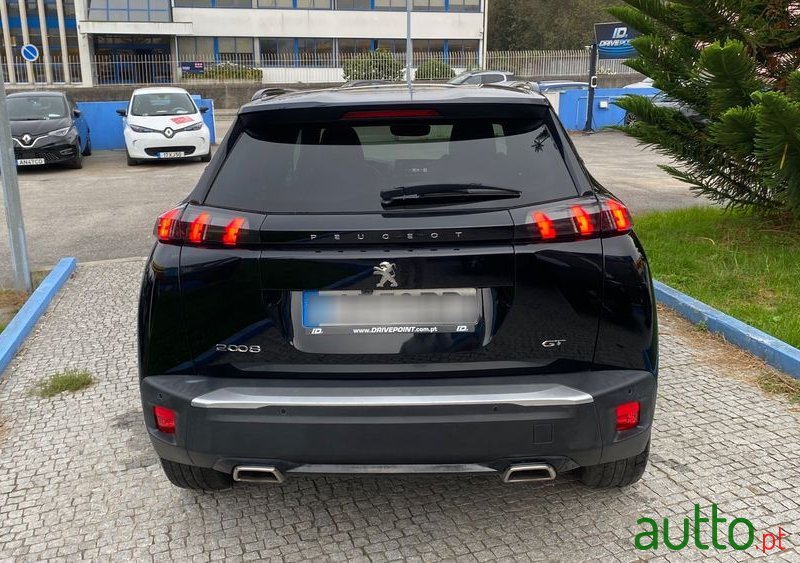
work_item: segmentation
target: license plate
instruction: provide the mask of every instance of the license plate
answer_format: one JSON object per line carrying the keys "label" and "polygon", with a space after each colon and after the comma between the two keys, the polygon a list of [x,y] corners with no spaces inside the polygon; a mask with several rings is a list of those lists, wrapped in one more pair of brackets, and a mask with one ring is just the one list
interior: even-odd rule
{"label": "license plate", "polygon": [[44,158],[31,158],[29,159],[17,159],[17,166],[42,165],[46,163]]}
{"label": "license plate", "polygon": [[162,152],[158,153],[158,157],[161,158],[180,158],[185,156],[185,153],[182,151],[174,151],[172,152]]}
{"label": "license plate", "polygon": [[481,293],[475,288],[462,289],[408,290],[378,290],[370,292],[352,291],[303,291],[302,296],[302,322],[305,333],[310,335],[333,334],[365,335],[370,334],[403,334],[474,333],[481,314]]}

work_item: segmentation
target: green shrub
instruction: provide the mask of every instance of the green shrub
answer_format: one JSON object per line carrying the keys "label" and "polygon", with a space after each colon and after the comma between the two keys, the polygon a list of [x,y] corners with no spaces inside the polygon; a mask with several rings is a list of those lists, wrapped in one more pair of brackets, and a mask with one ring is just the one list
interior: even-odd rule
{"label": "green shrub", "polygon": [[198,74],[183,74],[185,79],[222,81],[235,80],[261,82],[262,78],[262,69],[231,63],[221,63],[205,67],[204,73]]}
{"label": "green shrub", "polygon": [[455,77],[456,73],[446,62],[440,59],[430,59],[420,64],[416,72],[415,77],[416,80],[448,80]]}
{"label": "green shrub", "polygon": [[374,51],[356,56],[347,60],[343,64],[343,76],[345,80],[402,80],[404,64],[390,52],[384,49],[379,49]]}

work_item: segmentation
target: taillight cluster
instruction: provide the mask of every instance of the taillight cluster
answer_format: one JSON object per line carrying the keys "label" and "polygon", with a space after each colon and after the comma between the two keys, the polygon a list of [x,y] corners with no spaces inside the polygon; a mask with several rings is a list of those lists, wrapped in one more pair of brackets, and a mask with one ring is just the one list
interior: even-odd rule
{"label": "taillight cluster", "polygon": [[256,224],[254,229],[251,229],[251,220],[245,214],[239,215],[225,211],[196,209],[198,208],[179,206],[159,216],[155,226],[154,232],[159,241],[167,243],[235,247],[258,242],[258,228],[261,224]]}
{"label": "taillight cluster", "polygon": [[614,199],[602,197],[603,198],[586,198],[579,201],[562,202],[531,210],[525,210],[526,215],[524,219],[525,229],[519,234],[524,238],[542,241],[557,241],[576,240],[628,233],[633,226],[629,210],[620,202]]}

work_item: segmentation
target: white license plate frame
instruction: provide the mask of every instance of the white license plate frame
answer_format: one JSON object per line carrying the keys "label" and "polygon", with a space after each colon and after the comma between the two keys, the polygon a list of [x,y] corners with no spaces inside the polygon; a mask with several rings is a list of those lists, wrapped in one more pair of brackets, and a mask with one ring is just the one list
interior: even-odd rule
{"label": "white license plate frame", "polygon": [[168,159],[171,158],[182,158],[186,156],[185,151],[165,151],[158,153],[158,158]]}
{"label": "white license plate frame", "polygon": [[16,160],[17,166],[31,166],[44,165],[47,161],[43,158],[25,158]]}

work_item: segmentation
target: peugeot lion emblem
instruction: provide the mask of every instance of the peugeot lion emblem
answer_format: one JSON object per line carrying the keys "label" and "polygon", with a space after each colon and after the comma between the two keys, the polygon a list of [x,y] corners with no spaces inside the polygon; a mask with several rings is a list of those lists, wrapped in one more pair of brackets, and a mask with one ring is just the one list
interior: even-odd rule
{"label": "peugeot lion emblem", "polygon": [[164,135],[168,138],[169,138],[173,137],[174,133],[174,130],[168,127],[164,130]]}
{"label": "peugeot lion emblem", "polygon": [[22,141],[26,144],[30,144],[32,138],[31,135],[27,134],[26,134],[22,136]]}
{"label": "peugeot lion emblem", "polygon": [[395,277],[396,275],[395,267],[396,268],[395,264],[385,261],[373,268],[373,275],[379,275],[381,277],[377,284],[378,289],[384,287],[387,282],[390,284],[390,287],[398,287]]}

